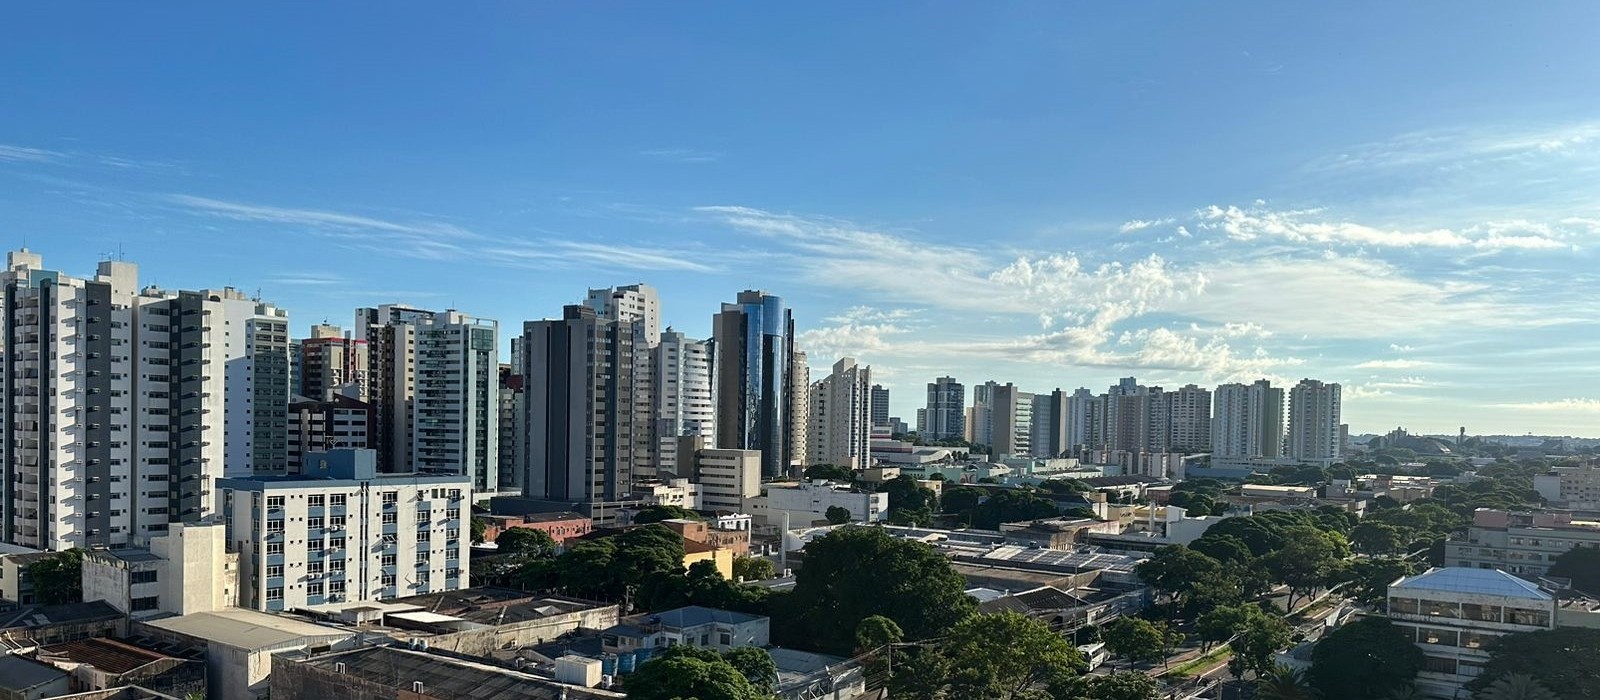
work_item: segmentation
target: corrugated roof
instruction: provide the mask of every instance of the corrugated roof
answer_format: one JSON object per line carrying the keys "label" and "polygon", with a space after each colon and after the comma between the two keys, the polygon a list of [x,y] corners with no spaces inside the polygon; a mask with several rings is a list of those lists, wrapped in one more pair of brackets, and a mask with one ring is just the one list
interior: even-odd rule
{"label": "corrugated roof", "polygon": [[501,669],[479,663],[445,658],[426,653],[390,647],[375,647],[353,651],[331,654],[303,662],[330,672],[339,672],[385,686],[410,691],[415,683],[422,683],[424,693],[432,697],[448,697],[469,700],[542,700],[604,698],[622,698],[622,694],[561,684],[525,673]]}
{"label": "corrugated roof", "polygon": [[1425,573],[1403,579],[1389,587],[1391,593],[1397,590],[1437,591],[1500,596],[1529,600],[1549,601],[1554,599],[1535,584],[1499,570],[1461,567],[1432,568]]}
{"label": "corrugated roof", "polygon": [[308,638],[349,637],[352,633],[276,615],[236,608],[146,621],[151,626],[247,650],[263,649],[287,644]]}
{"label": "corrugated roof", "polygon": [[18,656],[6,654],[0,656],[0,689],[23,691],[60,679],[66,678],[68,674],[51,666]]}
{"label": "corrugated roof", "polygon": [[110,639],[89,638],[81,640],[43,647],[41,651],[53,657],[59,657],[78,663],[86,663],[110,674],[123,674],[154,662],[169,658],[167,655]]}

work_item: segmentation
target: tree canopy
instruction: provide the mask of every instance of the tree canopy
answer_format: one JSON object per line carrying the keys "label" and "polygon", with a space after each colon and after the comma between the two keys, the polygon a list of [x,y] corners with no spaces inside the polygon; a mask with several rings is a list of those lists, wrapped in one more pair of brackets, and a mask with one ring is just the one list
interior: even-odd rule
{"label": "tree canopy", "polygon": [[[751,683],[734,659],[721,656],[715,652],[686,645],[677,645],[642,664],[624,680],[627,697],[631,700],[684,700],[690,698],[697,700],[766,700],[769,696],[766,689]],[[741,655],[736,661],[750,666],[754,660],[751,655]],[[771,664],[771,658],[764,650],[754,649],[767,657],[766,662]]]}
{"label": "tree canopy", "polygon": [[829,524],[836,525],[844,524],[851,521],[851,514],[849,510],[841,506],[831,505],[825,510],[825,516]]}
{"label": "tree canopy", "polygon": [[837,654],[847,654],[854,646],[854,632],[862,620],[877,614],[894,621],[912,641],[940,635],[974,612],[977,605],[964,592],[966,583],[943,556],[925,543],[895,538],[878,528],[853,527],[837,529],[807,544],[805,564],[797,573],[796,584],[776,611],[773,629],[789,636],[787,644]]}
{"label": "tree canopy", "polygon": [[52,605],[82,602],[82,561],[85,550],[72,548],[32,562],[27,565],[28,576],[32,580],[35,591],[36,602],[46,605]]}
{"label": "tree canopy", "polygon": [[1017,700],[1041,698],[1048,687],[1057,686],[1087,669],[1087,664],[1077,649],[1043,623],[1014,612],[973,615],[955,625],[940,644],[921,653],[938,656],[937,660],[928,660],[917,670],[923,677],[896,693],[896,697],[921,698],[993,698],[997,700]]}
{"label": "tree canopy", "polygon": [[1547,572],[1548,576],[1569,578],[1574,589],[1593,595],[1600,595],[1600,548],[1586,547],[1575,547],[1559,555]]}
{"label": "tree canopy", "polygon": [[1163,625],[1139,618],[1125,616],[1117,619],[1101,628],[1100,635],[1109,653],[1133,663],[1143,662],[1150,663],[1164,659],[1166,646],[1166,631]]}
{"label": "tree canopy", "polygon": [[1159,685],[1154,679],[1144,673],[1134,672],[1114,672],[1109,674],[1084,676],[1070,680],[1052,691],[1051,696],[1054,700],[1155,700],[1161,697]]}
{"label": "tree canopy", "polygon": [[807,468],[804,473],[805,478],[811,480],[821,480],[840,481],[848,483],[854,481],[856,473],[849,468],[831,464],[817,464]]}
{"label": "tree canopy", "polygon": [[736,578],[746,581],[756,581],[774,578],[776,573],[774,564],[770,560],[760,557],[740,556],[733,561],[733,572]]}
{"label": "tree canopy", "polygon": [[1489,648],[1491,656],[1482,673],[1469,687],[1475,690],[1485,689],[1500,678],[1513,674],[1527,674],[1563,700],[1574,700],[1600,697],[1600,666],[1593,661],[1600,657],[1600,629],[1559,627],[1552,630],[1507,635],[1496,640]]}
{"label": "tree canopy", "polygon": [[1308,675],[1311,684],[1326,697],[1354,700],[1377,699],[1409,684],[1423,664],[1423,653],[1406,635],[1387,618],[1366,617],[1354,621],[1332,632],[1317,643],[1312,652],[1312,667]]}
{"label": "tree canopy", "polygon": [[1135,570],[1140,579],[1156,590],[1169,595],[1179,604],[1201,584],[1219,575],[1223,567],[1217,560],[1182,545],[1171,545],[1157,550],[1151,558],[1139,564]]}
{"label": "tree canopy", "polygon": [[991,494],[988,499],[975,506],[971,514],[971,526],[977,528],[991,530],[998,530],[1001,523],[1023,521],[1054,517],[1060,514],[1054,502],[1039,496],[1030,490],[1018,489],[1004,489]]}
{"label": "tree canopy", "polygon": [[518,558],[543,558],[553,556],[557,545],[553,538],[545,531],[532,528],[509,528],[499,534],[495,541],[498,553]]}

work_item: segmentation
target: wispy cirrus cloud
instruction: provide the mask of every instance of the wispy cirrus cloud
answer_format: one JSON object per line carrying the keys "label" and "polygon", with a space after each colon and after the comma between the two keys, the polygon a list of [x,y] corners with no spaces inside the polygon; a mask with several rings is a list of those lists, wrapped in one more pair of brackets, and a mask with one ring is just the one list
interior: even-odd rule
{"label": "wispy cirrus cloud", "polygon": [[1567,124],[1471,126],[1418,131],[1344,149],[1337,153],[1313,160],[1307,167],[1313,170],[1336,170],[1414,167],[1424,166],[1439,169],[1452,169],[1517,160],[1542,159],[1589,151],[1600,145],[1600,121],[1584,121]]}
{"label": "wispy cirrus cloud", "polygon": [[1125,222],[1118,227],[1118,231],[1125,234],[1174,223],[1176,219],[1168,217],[1169,218],[1149,219],[1133,219]]}
{"label": "wispy cirrus cloud", "polygon": [[1600,399],[1584,398],[1566,398],[1557,400],[1529,402],[1520,402],[1496,404],[1496,408],[1518,411],[1564,413],[1593,413],[1600,414]]}
{"label": "wispy cirrus cloud", "polygon": [[14,162],[43,163],[60,161],[67,158],[68,154],[62,152],[44,149],[0,144],[0,162]]}
{"label": "wispy cirrus cloud", "polygon": [[1413,369],[1437,366],[1435,362],[1423,360],[1403,359],[1381,359],[1362,362],[1354,365],[1354,369]]}
{"label": "wispy cirrus cloud", "polygon": [[678,250],[557,238],[525,239],[481,234],[451,223],[427,220],[405,221],[320,209],[282,207],[229,201],[183,194],[167,195],[166,201],[194,213],[234,220],[302,227],[353,246],[386,254],[429,260],[471,260],[507,267],[561,267],[584,266],[613,269],[709,272],[716,268],[685,256]]}
{"label": "wispy cirrus cloud", "polygon": [[719,161],[723,154],[719,152],[688,148],[658,148],[639,151],[639,155],[656,160],[686,163],[702,163]]}
{"label": "wispy cirrus cloud", "polygon": [[1275,210],[1259,205],[1247,207],[1210,205],[1196,212],[1199,229],[1222,233],[1234,240],[1247,242],[1262,239],[1304,244],[1415,248],[1471,249],[1483,251],[1519,250],[1539,251],[1572,250],[1576,245],[1563,240],[1566,232],[1556,227],[1524,221],[1490,222],[1461,229],[1441,228],[1410,230],[1372,226],[1350,221],[1325,218],[1321,209]]}

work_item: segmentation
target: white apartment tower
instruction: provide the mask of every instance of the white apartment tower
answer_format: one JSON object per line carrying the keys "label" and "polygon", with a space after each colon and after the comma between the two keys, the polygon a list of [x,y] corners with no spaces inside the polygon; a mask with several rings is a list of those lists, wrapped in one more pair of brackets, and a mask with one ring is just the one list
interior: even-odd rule
{"label": "white apartment tower", "polygon": [[1214,460],[1276,459],[1283,455],[1283,420],[1284,398],[1282,388],[1273,388],[1268,380],[1263,379],[1251,384],[1232,383],[1219,386],[1213,394],[1212,429],[1212,454]]}
{"label": "white apartment tower", "polygon": [[659,343],[652,350],[653,385],[650,389],[654,442],[653,465],[658,472],[686,477],[691,464],[681,463],[678,454],[679,438],[687,436],[703,437],[708,444],[715,444],[715,411],[711,391],[711,356],[708,342],[688,339],[683,334],[669,328],[661,334]]}
{"label": "white apartment tower", "polygon": [[1011,383],[995,387],[991,381],[992,390],[990,394],[992,402],[989,409],[993,453],[999,455],[1032,456],[1033,394],[1022,391]]}
{"label": "white apartment tower", "polygon": [[926,406],[919,421],[919,430],[924,438],[933,441],[965,440],[966,429],[965,408],[965,387],[953,378],[954,377],[940,377],[927,385],[927,399]]}
{"label": "white apartment tower", "polygon": [[[0,281],[5,317],[0,343],[0,428],[6,432],[0,445],[0,540],[41,549],[140,545],[167,531],[170,522],[196,522],[214,513],[213,481],[222,476],[229,457],[253,465],[259,449],[275,459],[284,425],[250,406],[234,414],[225,400],[232,393],[248,397],[253,405],[257,386],[270,396],[287,383],[287,339],[278,340],[275,313],[262,314],[275,322],[256,324],[256,302],[236,332],[230,321],[231,292],[168,292],[152,288],[137,293],[137,266],[119,261],[103,261],[94,279],[80,279],[43,268],[38,254],[12,252]],[[283,347],[282,364],[254,361],[270,347]],[[226,435],[230,428],[249,449],[229,454]],[[248,371],[229,373],[230,358]],[[259,416],[263,425],[259,433],[253,425]]]}
{"label": "white apartment tower", "polygon": [[1193,384],[1189,384],[1165,395],[1168,413],[1168,435],[1162,452],[1202,453],[1210,451],[1212,435],[1212,396],[1210,391]]}
{"label": "white apartment tower", "polygon": [[625,382],[614,396],[619,412],[624,409],[633,412],[629,419],[635,434],[631,456],[633,478],[639,479],[655,478],[660,469],[658,462],[662,437],[676,437],[659,435],[655,421],[656,377],[653,350],[661,339],[659,295],[654,288],[643,283],[615,288],[589,289],[583,304],[594,311],[598,319],[613,324],[618,333],[632,334],[628,341],[632,356],[613,360],[629,365],[617,377]]}
{"label": "white apartment tower", "polygon": [[377,414],[378,462],[385,472],[438,471],[470,475],[478,492],[499,490],[499,423],[498,326],[494,320],[472,317],[456,311],[433,312],[395,305],[357,309],[357,339],[367,342],[371,377],[369,389]]}
{"label": "white apartment tower", "polygon": [[791,419],[789,426],[789,450],[791,454],[791,467],[803,468],[812,464],[813,460],[810,451],[810,432],[811,426],[810,403],[810,371],[807,352],[794,347],[791,353],[790,366],[786,378],[790,385],[787,397]]}
{"label": "white apartment tower", "polygon": [[306,470],[301,478],[238,478],[218,482],[228,504],[226,519],[231,551],[238,551],[241,605],[266,611],[279,611],[339,601],[372,601],[466,588],[469,584],[471,481],[467,475],[377,473],[375,452],[343,449],[306,455]]}
{"label": "white apartment tower", "polygon": [[292,396],[290,389],[290,346],[288,313],[274,305],[250,298],[232,288],[199,292],[220,305],[222,325],[221,341],[226,389],[224,418],[226,454],[223,473],[229,477],[257,474],[285,474],[288,466],[288,406]]}
{"label": "white apartment tower", "polygon": [[835,362],[830,375],[812,385],[810,393],[810,457],[818,463],[829,463],[853,469],[865,468],[871,465],[870,445],[872,428],[872,388],[870,367],[858,365],[853,358],[845,357]]}
{"label": "white apartment tower", "polygon": [[1325,465],[1337,462],[1341,457],[1341,386],[1336,383],[1326,383],[1308,378],[1301,381],[1289,391],[1289,425],[1287,435],[1287,456],[1295,461]]}

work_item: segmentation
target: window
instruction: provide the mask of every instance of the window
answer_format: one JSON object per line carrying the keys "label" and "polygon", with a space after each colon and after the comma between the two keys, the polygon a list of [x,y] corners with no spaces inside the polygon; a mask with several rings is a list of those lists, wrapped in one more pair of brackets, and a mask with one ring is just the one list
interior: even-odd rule
{"label": "window", "polygon": [[283,565],[268,565],[265,570],[265,574],[267,578],[281,578],[283,575]]}
{"label": "window", "polygon": [[307,573],[313,575],[323,574],[324,564],[319,561],[314,561],[307,564]]}
{"label": "window", "polygon": [[381,577],[381,585],[386,588],[395,586],[396,578],[394,574],[386,574]]}
{"label": "window", "polygon": [[145,611],[158,609],[159,605],[159,596],[150,596],[148,597],[134,598],[131,602],[132,611]]}
{"label": "window", "polygon": [[285,497],[281,496],[270,496],[266,498],[268,509],[280,509],[284,507]]}
{"label": "window", "polygon": [[460,512],[459,508],[451,508],[446,510],[446,520],[460,520]]}
{"label": "window", "polygon": [[280,540],[276,542],[270,542],[266,543],[265,552],[268,555],[275,555],[283,553],[283,544]]}
{"label": "window", "polygon": [[393,512],[386,512],[382,514],[382,524],[397,524],[397,513]]}
{"label": "window", "polygon": [[328,562],[328,570],[331,572],[343,572],[345,569],[345,561],[342,559],[333,559]]}
{"label": "window", "polygon": [[381,566],[388,567],[392,567],[396,565],[396,555],[390,554],[386,554],[381,556]]}
{"label": "window", "polygon": [[396,534],[383,534],[381,540],[383,545],[388,546],[392,546],[396,544],[398,538]]}
{"label": "window", "polygon": [[449,492],[449,498],[452,500],[458,500],[461,498],[462,492],[460,489],[451,489]]}
{"label": "window", "polygon": [[345,548],[345,538],[340,537],[336,538],[330,538],[328,541],[328,549],[341,550]]}
{"label": "window", "polygon": [[325,503],[325,496],[318,494],[320,495],[314,495],[308,496],[308,507],[323,507]]}
{"label": "window", "polygon": [[721,632],[719,636],[719,644],[724,647],[731,646],[732,642],[731,634],[727,632]]}
{"label": "window", "polygon": [[329,517],[329,526],[336,529],[344,527],[346,520],[346,516],[342,515],[334,515]]}
{"label": "window", "polygon": [[328,585],[329,592],[333,594],[342,594],[345,590],[345,581],[331,581]]}
{"label": "window", "polygon": [[321,551],[324,547],[324,542],[320,539],[312,539],[307,542],[307,547],[308,551]]}
{"label": "window", "polygon": [[341,507],[346,505],[346,494],[332,494],[330,497],[330,504],[335,507]]}
{"label": "window", "polygon": [[398,502],[398,492],[388,491],[381,494],[382,503],[387,504],[393,504]]}
{"label": "window", "polygon": [[270,534],[273,533],[281,533],[284,529],[284,521],[281,519],[268,519],[266,522],[266,532]]}
{"label": "window", "polygon": [[319,596],[323,595],[323,584],[320,582],[314,582],[307,584],[307,596]]}
{"label": "window", "polygon": [[324,518],[320,516],[316,516],[308,518],[308,528],[313,529],[321,529],[324,525]]}
{"label": "window", "polygon": [[283,587],[270,587],[266,589],[266,599],[270,601],[273,600],[283,600]]}
{"label": "window", "polygon": [[132,584],[156,583],[158,572],[155,570],[146,570],[144,571],[137,571],[131,572],[130,580]]}

